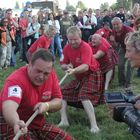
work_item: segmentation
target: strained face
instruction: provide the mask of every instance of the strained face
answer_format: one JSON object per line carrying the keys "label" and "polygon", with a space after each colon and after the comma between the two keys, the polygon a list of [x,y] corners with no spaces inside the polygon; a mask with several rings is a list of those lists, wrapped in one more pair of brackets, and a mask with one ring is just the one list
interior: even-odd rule
{"label": "strained face", "polygon": [[116,32],[121,30],[122,26],[122,23],[119,21],[116,21],[112,22],[112,24],[113,28]]}
{"label": "strained face", "polygon": [[35,61],[34,64],[29,64],[28,69],[28,73],[31,81],[35,86],[39,86],[43,84],[46,80],[48,77],[48,76],[52,69],[53,63],[51,62],[47,62],[41,59],[39,59]]}
{"label": "strained face", "polygon": [[91,40],[92,46],[98,46],[100,43],[100,39],[98,37],[94,36],[92,36]]}
{"label": "strained face", "polygon": [[76,48],[78,48],[81,42],[81,39],[78,33],[72,34],[73,33],[69,33],[67,36],[68,40],[68,44],[69,43],[71,47]]}

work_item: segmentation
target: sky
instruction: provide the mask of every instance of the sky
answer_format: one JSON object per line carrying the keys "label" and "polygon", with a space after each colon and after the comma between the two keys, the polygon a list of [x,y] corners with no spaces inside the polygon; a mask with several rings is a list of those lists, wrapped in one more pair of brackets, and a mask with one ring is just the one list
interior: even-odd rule
{"label": "sky", "polygon": [[[109,4],[110,5],[111,5],[117,1],[115,0],[80,0],[81,1],[82,1],[87,8],[91,8],[96,9],[100,8],[100,5],[103,3],[108,2]],[[69,3],[75,6],[76,6],[76,5],[79,0],[74,0],[69,0]],[[65,6],[65,0],[59,0],[60,6],[60,7],[64,8]]]}
{"label": "sky", "polygon": [[[117,1],[115,0],[81,0],[85,5],[87,8],[92,8],[96,9],[101,7],[99,6],[103,3],[108,2],[109,4],[110,5],[111,5]],[[20,1],[18,2],[20,3],[28,1],[33,1],[35,0],[0,0],[0,7],[3,8],[14,8],[15,4],[16,1]],[[66,0],[58,0],[59,2],[60,8],[64,9],[66,5]],[[76,5],[79,0],[69,0],[69,3],[74,6]]]}

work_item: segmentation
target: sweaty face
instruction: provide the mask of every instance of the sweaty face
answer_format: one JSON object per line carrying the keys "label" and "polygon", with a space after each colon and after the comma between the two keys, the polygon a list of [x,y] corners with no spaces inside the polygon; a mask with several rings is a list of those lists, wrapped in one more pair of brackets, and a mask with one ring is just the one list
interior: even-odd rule
{"label": "sweaty face", "polygon": [[117,32],[121,30],[122,26],[122,23],[119,21],[116,21],[112,22],[113,29]]}
{"label": "sweaty face", "polygon": [[73,48],[78,48],[81,42],[81,39],[78,33],[73,34],[69,33],[67,37],[68,39],[69,45]]}
{"label": "sweaty face", "polygon": [[53,66],[52,62],[47,62],[41,59],[37,59],[34,63],[35,64],[31,64],[31,62],[28,67],[28,74],[32,83],[36,86],[39,86],[43,84],[46,80],[48,76],[52,69],[52,64]]}
{"label": "sweaty face", "polygon": [[128,58],[129,62],[130,61],[132,67],[140,67],[140,52],[135,49],[137,48],[132,47],[129,43],[129,46],[127,43],[126,48],[126,52],[125,57]]}

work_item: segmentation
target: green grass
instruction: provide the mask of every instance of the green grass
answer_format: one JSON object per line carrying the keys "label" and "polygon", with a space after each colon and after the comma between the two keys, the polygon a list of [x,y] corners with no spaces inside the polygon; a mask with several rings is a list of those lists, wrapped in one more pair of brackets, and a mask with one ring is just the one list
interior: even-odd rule
{"label": "green grass", "polygon": [[[135,137],[128,132],[128,126],[124,123],[115,122],[112,118],[112,117],[109,113],[109,108],[106,106],[108,105],[101,105],[95,108],[97,122],[100,129],[101,129],[100,133],[96,134],[91,134],[89,130],[89,121],[86,114],[83,109],[77,109],[69,106],[68,109],[68,118],[70,123],[70,127],[68,128],[63,128],[63,130],[68,132],[77,140],[135,140]],[[54,124],[58,124],[60,120],[60,113],[58,112],[54,113],[51,113],[47,116],[46,117],[47,121]],[[11,72],[15,70],[14,68],[8,68],[8,69],[4,71],[0,71],[0,88],[2,88],[2,86],[6,78]],[[137,78],[135,75],[136,72],[134,70],[133,82],[134,90],[133,90],[135,94],[136,94],[140,93],[140,78]],[[65,72],[62,72],[59,64],[58,61],[57,61],[55,65],[55,69],[57,73],[59,80],[63,77],[64,73]],[[118,85],[116,75],[115,77],[112,83],[111,82],[110,90],[112,91],[116,91],[121,90],[116,86]],[[17,68],[25,64],[21,63],[18,62],[18,66]],[[64,83],[69,82],[69,81],[72,77],[70,79],[70,77],[66,79]]]}

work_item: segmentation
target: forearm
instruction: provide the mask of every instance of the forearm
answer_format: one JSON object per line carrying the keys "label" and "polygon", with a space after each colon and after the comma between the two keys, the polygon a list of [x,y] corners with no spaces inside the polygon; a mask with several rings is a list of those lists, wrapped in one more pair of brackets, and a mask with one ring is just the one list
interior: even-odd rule
{"label": "forearm", "polygon": [[8,109],[7,109],[3,111],[3,115],[7,123],[12,127],[14,127],[14,124],[20,120],[18,115],[17,112],[16,112],[10,108]]}
{"label": "forearm", "polygon": [[93,54],[93,57],[97,60],[101,58],[105,55],[105,52],[101,51],[103,50],[99,50],[95,53],[97,54]]}
{"label": "forearm", "polygon": [[62,99],[56,98],[52,100],[48,102],[47,102],[49,106],[49,110],[47,111],[51,112],[55,112],[61,109],[62,105]]}
{"label": "forearm", "polygon": [[14,127],[14,125],[18,120],[19,122],[19,116],[16,110],[17,110],[17,106],[18,107],[16,103],[14,103],[11,101],[7,101],[3,103],[3,108],[2,109],[3,115],[6,121],[10,126]]}
{"label": "forearm", "polygon": [[62,99],[57,98],[55,99],[54,99],[48,102],[49,106],[49,112],[55,112],[61,109],[62,105]]}
{"label": "forearm", "polygon": [[74,73],[83,73],[89,70],[89,66],[87,64],[83,64],[75,68],[74,69]]}

